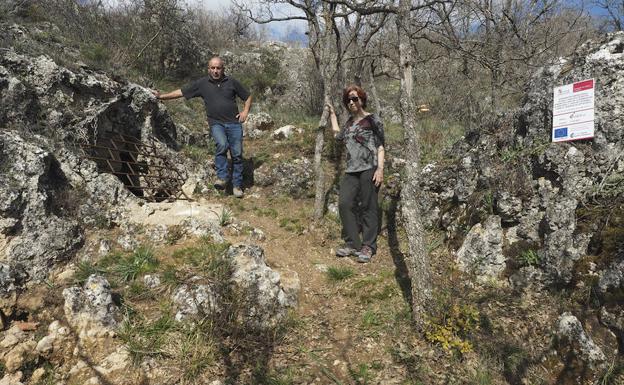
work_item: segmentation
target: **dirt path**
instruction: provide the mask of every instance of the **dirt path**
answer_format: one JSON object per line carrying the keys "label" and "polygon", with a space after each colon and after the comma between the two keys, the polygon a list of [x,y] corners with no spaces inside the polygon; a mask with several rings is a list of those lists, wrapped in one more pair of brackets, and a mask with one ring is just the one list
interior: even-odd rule
{"label": "dirt path", "polygon": [[[370,264],[359,264],[352,258],[336,258],[333,249],[339,245],[339,225],[330,221],[309,231],[309,215],[313,203],[309,200],[283,199],[277,202],[251,190],[241,203],[230,197],[223,197],[219,200],[233,209],[237,220],[246,221],[266,234],[266,240],[258,243],[264,248],[269,265],[279,271],[292,270],[298,274],[301,285],[298,310],[293,314],[292,327],[274,353],[271,365],[275,370],[274,379],[296,383],[343,384],[400,384],[410,377],[404,365],[397,365],[397,356],[403,339],[409,336],[409,313],[395,276],[396,268],[385,237],[380,237],[378,253]],[[336,271],[332,276],[327,269],[342,272],[349,277],[338,280]],[[295,229],[288,225],[294,222],[299,226]]]}

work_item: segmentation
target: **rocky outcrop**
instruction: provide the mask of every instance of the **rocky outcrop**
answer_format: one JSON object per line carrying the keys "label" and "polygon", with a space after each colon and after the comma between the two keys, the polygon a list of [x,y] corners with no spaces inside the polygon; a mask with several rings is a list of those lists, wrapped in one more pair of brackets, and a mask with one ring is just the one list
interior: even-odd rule
{"label": "rocky outcrop", "polygon": [[[186,165],[177,160],[176,128],[163,105],[156,100],[150,91],[138,85],[112,79],[106,75],[83,66],[73,70],[58,65],[51,58],[44,55],[34,57],[20,54],[11,48],[0,51],[0,187],[0,278],[0,295],[12,292],[30,281],[42,281],[54,265],[71,259],[83,244],[85,227],[109,227],[120,223],[128,206],[140,203],[135,195],[158,197],[158,186],[131,192],[127,185],[145,185],[145,175],[130,181],[122,161],[128,159],[127,151],[139,145],[146,149],[135,159],[136,167],[148,174],[151,167],[162,176],[184,172]],[[1,32],[6,39],[27,39],[29,31],[18,25]],[[120,138],[115,144],[112,137]]]}
{"label": "rocky outcrop", "polygon": [[254,171],[254,184],[263,187],[271,186],[274,191],[280,194],[285,194],[294,197],[305,197],[311,195],[314,181],[314,177],[312,165],[310,160],[306,158],[299,158],[273,165],[263,164]]}
{"label": "rocky outcrop", "polygon": [[46,277],[48,271],[56,263],[68,260],[83,243],[82,231],[77,220],[80,195],[68,180],[57,157],[36,142],[45,143],[43,137],[35,136],[28,142],[14,132],[2,132],[0,136],[0,166],[3,170],[0,176],[0,250],[5,256],[2,270],[5,276],[0,282],[0,292],[7,293],[24,281],[29,279],[40,280]]}
{"label": "rocky outcrop", "polygon": [[[285,316],[288,309],[294,308],[298,303],[299,280],[296,274],[287,272],[278,273],[267,265],[263,249],[257,246],[242,244],[230,246],[222,260],[230,268],[227,276],[223,276],[218,280],[213,280],[198,276],[194,277],[187,283],[177,288],[172,295],[172,300],[177,308],[175,319],[179,321],[200,315],[216,317],[220,314],[238,311],[244,322],[252,327],[269,327],[275,324]],[[234,305],[232,296],[235,296]]]}
{"label": "rocky outcrop", "polygon": [[[621,106],[624,101],[624,54],[621,48],[624,41],[624,33],[615,33],[602,41],[587,43],[571,58],[537,73],[531,82],[522,108],[495,119],[476,131],[470,132],[448,152],[452,163],[425,165],[422,185],[425,219],[428,225],[442,227],[458,250],[458,264],[464,267],[468,249],[489,261],[494,253],[497,267],[504,262],[512,269],[496,269],[495,275],[500,279],[511,277],[511,284],[528,284],[531,280],[515,275],[528,273],[541,280],[538,286],[569,285],[575,278],[575,270],[581,260],[590,253],[612,253],[605,261],[614,260],[613,248],[607,252],[603,234],[604,212],[619,218],[624,212],[622,184],[617,181],[624,169],[624,133],[621,129],[624,119]],[[596,86],[595,113],[595,139],[561,143],[551,143],[553,87],[578,81],[594,77]],[[478,253],[475,247],[475,234],[482,233],[493,216],[500,219],[496,240],[486,252],[484,239],[479,243]],[[601,289],[620,287],[615,282],[617,273],[610,273],[601,280]],[[523,254],[535,257],[531,269],[524,269]],[[483,269],[484,277],[493,274],[492,269]],[[608,270],[606,265],[597,268]]]}

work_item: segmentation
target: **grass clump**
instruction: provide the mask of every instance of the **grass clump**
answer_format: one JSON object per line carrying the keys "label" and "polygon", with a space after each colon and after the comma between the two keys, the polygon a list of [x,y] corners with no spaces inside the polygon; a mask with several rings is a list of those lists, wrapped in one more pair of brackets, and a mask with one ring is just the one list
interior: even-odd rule
{"label": "grass clump", "polygon": [[383,322],[379,314],[369,309],[363,314],[361,323],[364,328],[369,329],[374,328],[380,326]]}
{"label": "grass clump", "polygon": [[350,375],[355,382],[359,385],[363,385],[370,384],[373,379],[373,376],[371,372],[371,368],[368,364],[364,363],[359,363],[355,369],[349,368]]}
{"label": "grass clump", "polygon": [[220,226],[225,226],[229,225],[232,221],[233,220],[233,216],[232,212],[228,209],[224,207],[223,207],[218,217]]}
{"label": "grass clump", "polygon": [[[227,243],[215,243],[204,241],[198,246],[179,249],[173,253],[173,258],[183,263],[188,264],[195,268],[199,269],[203,273],[212,277],[228,277],[231,267],[228,261],[222,257],[231,244]],[[175,278],[175,273],[170,273],[170,278]]]}
{"label": "grass clump", "polygon": [[135,280],[138,275],[141,274],[154,271],[159,264],[159,262],[155,257],[152,251],[149,249],[141,247],[131,254],[121,258],[113,270],[116,274],[119,280],[126,282]]}
{"label": "grass clump", "polygon": [[304,233],[305,229],[305,225],[303,225],[299,219],[295,218],[282,218],[279,222],[279,226],[289,231],[298,235],[300,235]]}
{"label": "grass clump", "polygon": [[146,273],[155,271],[159,264],[158,260],[150,248],[141,247],[130,254],[125,254],[116,252],[108,254],[97,262],[86,261],[82,261],[78,264],[78,268],[74,276],[74,281],[80,284],[84,283],[91,275],[96,274],[104,276],[112,283],[121,283],[133,281],[140,275]]}
{"label": "grass clump", "polygon": [[517,257],[517,261],[522,266],[535,266],[539,265],[540,261],[540,257],[538,253],[534,250],[532,249],[522,251]]}
{"label": "grass clump", "polygon": [[177,330],[175,341],[175,355],[182,370],[182,378],[187,382],[191,383],[206,369],[215,363],[216,356],[212,338],[208,332],[208,326],[204,321],[196,324],[182,324]]}
{"label": "grass clump", "polygon": [[400,290],[396,284],[393,277],[393,273],[385,271],[383,271],[379,274],[374,276],[366,276],[356,281],[352,286],[349,295],[353,297],[357,297],[360,303],[369,304],[378,301],[385,301],[399,294]]}
{"label": "grass clump", "polygon": [[352,277],[355,273],[353,269],[349,267],[341,267],[329,266],[326,272],[326,275],[329,281],[336,282],[345,280]]}
{"label": "grass clump", "polygon": [[624,362],[619,362],[615,357],[607,367],[602,375],[596,384],[603,385],[612,385],[621,384],[624,379]]}
{"label": "grass clump", "polygon": [[254,210],[257,215],[264,217],[277,218],[278,214],[277,210],[273,208],[263,208],[255,207]]}
{"label": "grass clump", "polygon": [[213,157],[214,155],[214,150],[210,147],[202,147],[194,145],[188,145],[181,148],[184,155],[197,162],[202,162]]}
{"label": "grass clump", "polygon": [[127,316],[122,325],[119,332],[119,336],[126,346],[132,357],[135,364],[140,364],[144,357],[157,356],[161,356],[165,354],[163,347],[167,341],[168,334],[175,326],[175,322],[170,314],[162,314],[161,317],[153,321],[144,318],[137,313],[133,312],[132,314]]}
{"label": "grass clump", "polygon": [[77,270],[74,276],[74,281],[78,284],[83,284],[87,280],[90,275],[97,274],[102,275],[107,273],[107,270],[100,268],[95,264],[90,261],[80,261],[77,266]]}

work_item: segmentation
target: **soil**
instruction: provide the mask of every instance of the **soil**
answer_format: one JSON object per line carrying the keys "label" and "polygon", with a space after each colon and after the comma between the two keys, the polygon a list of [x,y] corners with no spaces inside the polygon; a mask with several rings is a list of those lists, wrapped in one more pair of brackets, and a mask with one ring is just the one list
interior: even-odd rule
{"label": "soil", "polygon": [[[241,202],[230,196],[217,197],[220,203],[233,208],[236,220],[248,222],[252,227],[261,229],[266,235],[266,240],[258,242],[264,249],[268,264],[278,271],[290,270],[297,273],[301,284],[298,307],[292,316],[292,326],[275,348],[269,363],[270,375],[276,378],[289,378],[293,383],[344,384],[405,384],[414,373],[408,373],[409,368],[397,361],[400,348],[418,343],[411,330],[409,308],[395,276],[400,276],[402,272],[397,271],[386,237],[380,235],[378,250],[371,263],[361,264],[353,257],[337,258],[334,251],[340,244],[340,226],[330,219],[315,223],[310,220],[313,204],[313,200],[267,197],[258,188],[250,188]],[[353,275],[342,280],[331,280],[327,268],[344,269]],[[298,229],[282,225],[286,222],[302,224]],[[269,207],[276,211],[268,215],[264,210]]]}

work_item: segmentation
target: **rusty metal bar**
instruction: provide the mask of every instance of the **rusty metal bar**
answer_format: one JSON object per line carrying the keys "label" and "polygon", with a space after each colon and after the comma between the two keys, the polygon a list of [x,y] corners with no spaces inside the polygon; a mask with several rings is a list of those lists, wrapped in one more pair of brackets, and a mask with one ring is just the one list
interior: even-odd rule
{"label": "rusty metal bar", "polygon": [[173,169],[166,166],[153,165],[149,165],[144,163],[134,162],[130,162],[122,160],[113,159],[98,157],[92,156],[88,156],[88,158],[93,160],[110,161],[120,163],[130,163],[138,165],[140,165],[152,168],[163,169],[168,169],[172,171],[173,172],[177,171]]}
{"label": "rusty metal bar", "polygon": [[[101,171],[117,175],[131,191],[141,191],[144,199],[152,201],[167,199],[190,199],[181,188],[185,180],[184,173],[172,165],[168,157],[158,154],[158,147],[142,142],[137,138],[119,133],[111,133],[107,135],[103,135],[97,138],[95,144],[84,143],[80,146],[86,158],[96,161]],[[110,156],[103,157],[102,151],[95,150],[102,150]],[[131,172],[121,172],[125,168]],[[129,160],[121,159],[128,156]],[[117,171],[113,164],[117,164]]]}

